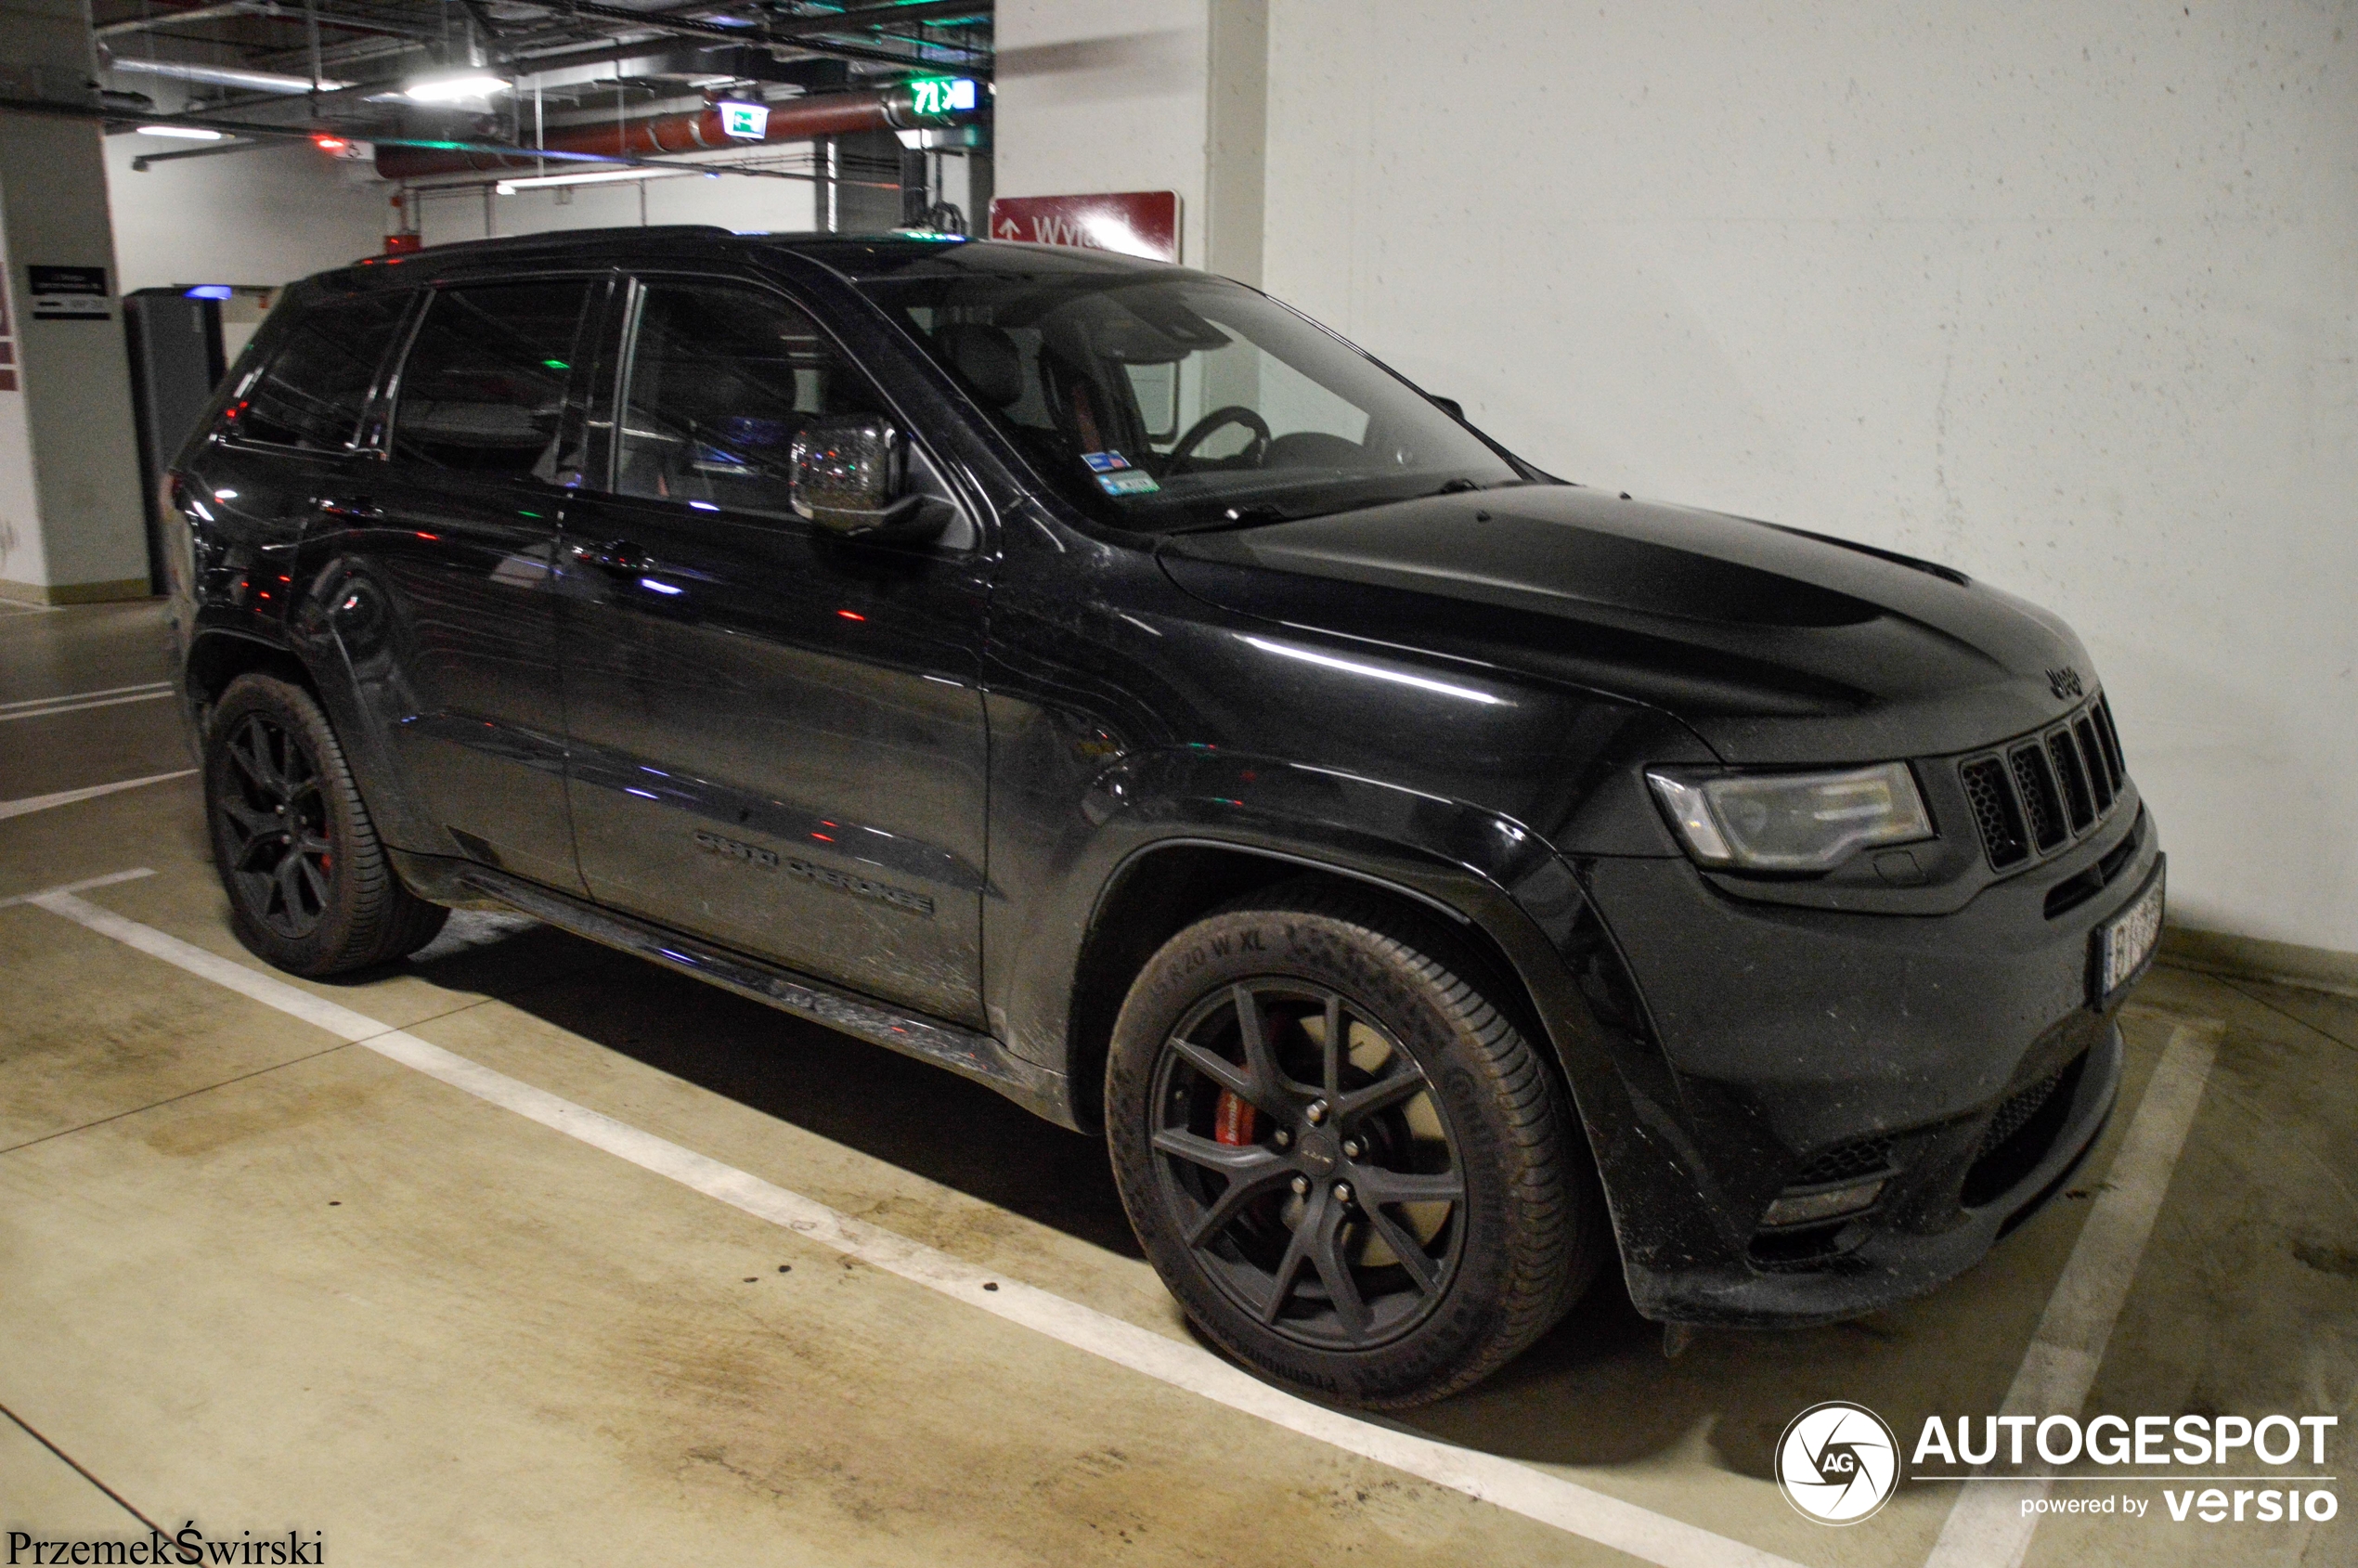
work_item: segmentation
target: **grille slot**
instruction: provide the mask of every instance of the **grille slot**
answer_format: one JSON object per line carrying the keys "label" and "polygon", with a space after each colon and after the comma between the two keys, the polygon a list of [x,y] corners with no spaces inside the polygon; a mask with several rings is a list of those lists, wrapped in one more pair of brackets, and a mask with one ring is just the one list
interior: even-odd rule
{"label": "grille slot", "polygon": [[1885,1136],[1860,1140],[1820,1152],[1794,1175],[1791,1186],[1808,1186],[1871,1175],[1889,1167],[1895,1140]]}
{"label": "grille slot", "polygon": [[1984,758],[1965,764],[1960,772],[1992,868],[2004,869],[2028,858],[2030,849],[2019,810],[2007,784],[2004,767],[1996,758]]}
{"label": "grille slot", "polygon": [[2005,871],[2056,853],[2096,829],[2124,797],[2127,784],[2106,700],[2100,693],[2060,724],[2041,733],[2022,737],[1995,752],[1963,760],[1958,773],[1991,868]]}
{"label": "grille slot", "polygon": [[2009,1140],[2041,1109],[2060,1083],[2063,1074],[2060,1069],[2008,1098],[1989,1122],[1976,1148],[1976,1159],[1986,1156]]}
{"label": "grille slot", "polygon": [[2084,714],[2073,723],[2072,732],[2086,761],[2090,783],[2094,794],[2096,810],[2100,813],[2109,809],[2117,792],[2117,785],[2097,740],[2095,726],[2091,718]]}
{"label": "grille slot", "polygon": [[2091,710],[2107,766],[2113,777],[2116,792],[2127,777],[2124,758],[2106,696],[2100,695]]}
{"label": "grille slot", "polygon": [[2043,853],[2062,843],[2067,836],[2054,780],[2043,750],[2036,745],[2016,747],[2009,756],[2010,768],[2021,796],[2032,842]]}
{"label": "grille slot", "polygon": [[2072,830],[2082,833],[2092,823],[2096,814],[2089,782],[2070,730],[2054,731],[2047,737],[2046,747],[2061,789]]}

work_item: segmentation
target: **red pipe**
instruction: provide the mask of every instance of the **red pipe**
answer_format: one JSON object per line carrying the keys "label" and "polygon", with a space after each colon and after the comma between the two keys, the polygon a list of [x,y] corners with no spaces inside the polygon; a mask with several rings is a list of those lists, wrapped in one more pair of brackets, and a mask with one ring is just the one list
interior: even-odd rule
{"label": "red pipe", "polygon": [[[762,144],[726,136],[717,108],[605,124],[567,128],[551,133],[543,144],[551,150],[629,157],[667,157],[693,151],[789,142],[893,128],[888,89],[866,93],[824,94],[771,106]],[[375,169],[380,178],[399,179],[467,172],[506,173],[540,167],[533,158],[384,147],[375,153]],[[567,172],[584,166],[571,161],[550,166],[545,172]]]}

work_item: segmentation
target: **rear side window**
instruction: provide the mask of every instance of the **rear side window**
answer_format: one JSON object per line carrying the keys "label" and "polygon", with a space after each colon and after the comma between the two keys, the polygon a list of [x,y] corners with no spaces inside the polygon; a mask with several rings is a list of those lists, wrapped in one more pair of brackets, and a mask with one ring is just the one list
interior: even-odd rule
{"label": "rear side window", "polygon": [[444,289],[434,294],[400,372],[392,441],[396,456],[449,470],[552,478],[556,446],[590,283],[588,279],[553,279]]}
{"label": "rear side window", "polygon": [[343,451],[354,437],[375,376],[408,311],[412,295],[400,293],[331,302],[305,311],[290,328],[262,371],[227,412],[231,430],[240,440],[307,450]]}
{"label": "rear side window", "polygon": [[644,287],[629,358],[615,486],[623,494],[758,512],[787,513],[790,454],[796,436],[814,419],[886,413],[886,407],[868,378],[849,361],[806,312],[766,292],[725,283],[653,282]]}

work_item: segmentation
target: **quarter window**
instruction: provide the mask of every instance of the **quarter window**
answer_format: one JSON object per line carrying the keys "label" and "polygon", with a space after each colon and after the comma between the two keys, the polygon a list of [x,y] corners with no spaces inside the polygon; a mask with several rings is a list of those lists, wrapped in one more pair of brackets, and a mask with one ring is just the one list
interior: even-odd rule
{"label": "quarter window", "polygon": [[231,431],[241,440],[306,450],[344,451],[352,441],[380,365],[395,338],[413,296],[404,292],[332,302],[305,311],[292,323],[263,370],[228,411]]}
{"label": "quarter window", "polygon": [[727,284],[654,282],[644,286],[628,367],[615,480],[619,493],[736,511],[786,514],[790,458],[796,436],[813,420],[887,412],[871,382],[846,358],[806,312],[766,292]]}
{"label": "quarter window", "polygon": [[556,451],[590,282],[584,279],[447,288],[434,294],[402,369],[394,423],[394,452],[401,457],[452,470],[553,479],[558,463]]}

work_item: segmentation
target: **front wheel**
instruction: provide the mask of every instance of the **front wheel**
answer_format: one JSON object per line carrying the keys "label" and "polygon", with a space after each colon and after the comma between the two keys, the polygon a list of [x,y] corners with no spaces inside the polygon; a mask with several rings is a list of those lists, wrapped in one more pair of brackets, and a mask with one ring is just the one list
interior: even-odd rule
{"label": "front wheel", "polygon": [[285,680],[252,672],[232,681],[208,719],[203,752],[206,801],[215,861],[230,904],[233,929],[246,947],[275,966],[304,976],[323,976],[388,963],[421,948],[439,932],[448,911],[417,898],[400,883],[386,856],[331,727],[311,693]]}
{"label": "front wheel", "polygon": [[1127,1211],[1152,1263],[1200,1329],[1226,1351],[1276,1380],[1327,1399],[1389,1408],[1425,1403],[1472,1385],[1528,1346],[1574,1302],[1595,1270],[1606,1226],[1584,1144],[1537,1050],[1471,978],[1479,967],[1445,932],[1323,887],[1297,887],[1228,909],[1179,932],[1143,969],[1116,1023],[1107,1081],[1107,1116],[1115,1169]]}

